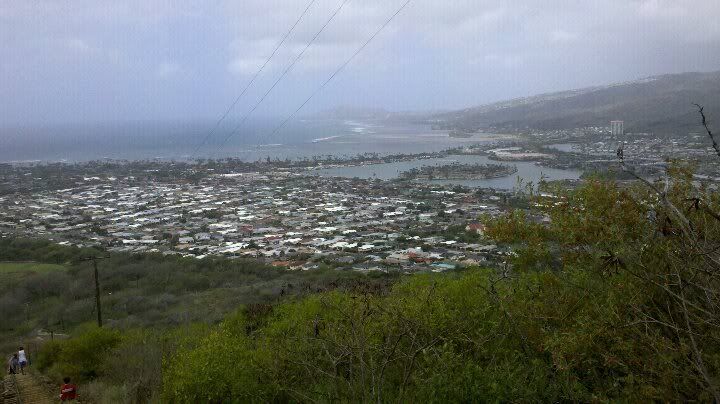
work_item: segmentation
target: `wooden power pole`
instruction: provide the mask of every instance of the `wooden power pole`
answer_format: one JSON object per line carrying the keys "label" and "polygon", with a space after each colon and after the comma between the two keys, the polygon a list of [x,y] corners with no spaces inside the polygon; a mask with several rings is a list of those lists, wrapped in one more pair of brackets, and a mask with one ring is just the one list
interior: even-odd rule
{"label": "wooden power pole", "polygon": [[100,289],[98,275],[97,259],[93,259],[94,272],[95,292],[95,296],[97,312],[97,322],[99,327],[102,327],[102,313],[101,308]]}
{"label": "wooden power pole", "polygon": [[95,298],[97,317],[97,323],[99,327],[102,327],[102,313],[101,306],[100,289],[97,260],[106,258],[108,257],[98,257],[94,256],[92,257],[88,257],[82,258],[82,260],[89,261],[93,261],[94,276],[95,294]]}

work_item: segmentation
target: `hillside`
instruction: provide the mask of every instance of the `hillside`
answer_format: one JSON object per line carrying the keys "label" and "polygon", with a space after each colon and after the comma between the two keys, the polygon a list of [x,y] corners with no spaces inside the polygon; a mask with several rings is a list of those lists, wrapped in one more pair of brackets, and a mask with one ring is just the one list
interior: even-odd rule
{"label": "hillside", "polygon": [[442,127],[480,129],[490,128],[501,129],[523,129],[528,128],[546,130],[575,128],[585,126],[606,126],[610,120],[624,120],[627,132],[684,133],[697,131],[698,117],[692,102],[705,105],[710,118],[720,116],[720,71],[707,73],[688,73],[658,76],[631,82],[540,95],[506,101],[435,115],[433,120]]}

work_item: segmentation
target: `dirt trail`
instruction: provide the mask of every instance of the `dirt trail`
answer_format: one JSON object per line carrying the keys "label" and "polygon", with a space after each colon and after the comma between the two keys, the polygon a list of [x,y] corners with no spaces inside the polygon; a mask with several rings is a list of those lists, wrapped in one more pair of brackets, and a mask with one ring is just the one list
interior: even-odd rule
{"label": "dirt trail", "polygon": [[26,372],[25,376],[21,374],[16,375],[17,387],[23,404],[52,404],[60,400],[54,400],[54,399],[47,390],[45,386],[36,378]]}

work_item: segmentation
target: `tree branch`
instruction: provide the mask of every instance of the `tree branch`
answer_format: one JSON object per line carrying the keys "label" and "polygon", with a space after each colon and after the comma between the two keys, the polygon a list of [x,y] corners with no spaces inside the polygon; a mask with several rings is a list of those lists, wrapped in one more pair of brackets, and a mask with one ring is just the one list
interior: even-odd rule
{"label": "tree branch", "polygon": [[637,174],[634,170],[627,166],[624,159],[623,145],[621,144],[617,151],[617,155],[622,170],[640,181],[654,191],[658,196],[663,205],[680,223],[681,229],[685,236],[691,237],[693,233],[691,224],[687,217],[668,199],[667,192],[669,189],[669,180],[666,178],[664,190],[661,190],[651,182]]}
{"label": "tree branch", "polygon": [[720,146],[716,140],[714,135],[710,129],[708,125],[706,117],[704,113],[704,107],[696,103],[692,103],[697,107],[702,119],[702,125],[705,127],[706,131],[712,142],[713,147],[719,158],[720,156]]}

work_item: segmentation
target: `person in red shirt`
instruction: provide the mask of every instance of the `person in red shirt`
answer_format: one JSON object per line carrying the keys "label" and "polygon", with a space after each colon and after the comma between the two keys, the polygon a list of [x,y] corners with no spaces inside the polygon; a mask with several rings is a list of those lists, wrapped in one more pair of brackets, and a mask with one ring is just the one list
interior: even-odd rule
{"label": "person in red shirt", "polygon": [[60,397],[61,401],[66,401],[75,400],[77,397],[77,386],[70,383],[71,379],[68,377],[64,377],[64,383],[61,387],[61,392]]}

